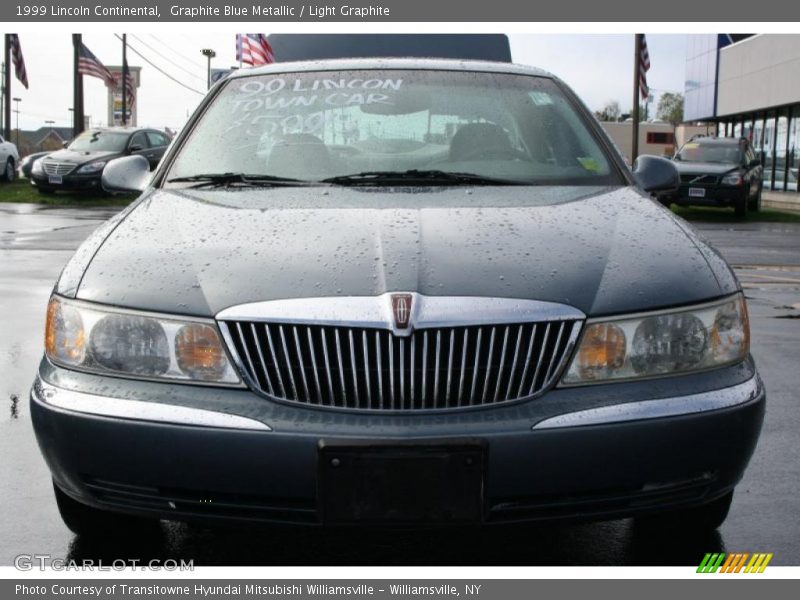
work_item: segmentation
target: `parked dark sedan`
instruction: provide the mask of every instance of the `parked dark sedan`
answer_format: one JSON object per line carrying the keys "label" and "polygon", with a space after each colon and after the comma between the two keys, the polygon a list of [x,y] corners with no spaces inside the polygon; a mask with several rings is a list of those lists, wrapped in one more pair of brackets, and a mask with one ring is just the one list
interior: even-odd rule
{"label": "parked dark sedan", "polygon": [[760,433],[766,395],[750,353],[746,302],[732,268],[687,225],[648,196],[680,185],[672,161],[642,156],[630,172],[596,121],[565,84],[545,72],[507,64],[397,59],[278,64],[235,72],[212,89],[152,177],[142,156],[126,157],[108,163],[102,181],[110,191],[144,190],[139,200],[96,231],[76,253],[59,278],[48,306],[44,356],[31,395],[31,412],[40,447],[51,470],[61,515],[74,532],[107,534],[164,520],[216,519],[321,525],[501,524],[544,519],[637,517],[664,526],[714,528],[722,522]]}
{"label": "parked dark sedan", "polygon": [[31,183],[42,193],[53,193],[57,191],[101,191],[101,177],[106,164],[115,158],[131,155],[139,155],[146,159],[150,169],[154,169],[162,158],[170,140],[165,133],[158,130],[116,127],[114,128],[97,128],[85,131],[71,142],[65,149],[55,152],[33,163],[31,171]]}
{"label": "parked dark sedan", "polygon": [[682,205],[733,207],[738,217],[745,217],[749,211],[760,211],[763,182],[763,168],[747,139],[707,137],[698,135],[682,146],[673,158],[681,176],[681,185],[678,193],[660,197],[665,205],[673,202]]}

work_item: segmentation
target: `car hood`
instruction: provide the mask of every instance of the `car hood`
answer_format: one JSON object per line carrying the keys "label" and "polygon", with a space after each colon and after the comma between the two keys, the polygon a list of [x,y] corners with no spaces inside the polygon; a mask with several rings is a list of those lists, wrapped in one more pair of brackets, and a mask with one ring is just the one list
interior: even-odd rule
{"label": "car hood", "polygon": [[590,315],[614,314],[702,301],[735,291],[737,284],[728,266],[676,217],[631,187],[460,187],[407,189],[324,187],[213,191],[153,191],[89,239],[65,270],[57,290],[89,301],[161,312],[209,316],[236,304],[286,298],[377,295],[390,291],[412,291],[435,296],[482,296],[533,299],[569,304]]}
{"label": "car hood", "polygon": [[673,161],[681,174],[706,174],[721,175],[735,170],[741,168],[740,166],[732,163],[691,162],[679,161]]}
{"label": "car hood", "polygon": [[52,153],[46,158],[49,160],[78,164],[83,164],[91,161],[114,158],[122,155],[122,152],[112,151],[77,151],[68,149],[64,149]]}

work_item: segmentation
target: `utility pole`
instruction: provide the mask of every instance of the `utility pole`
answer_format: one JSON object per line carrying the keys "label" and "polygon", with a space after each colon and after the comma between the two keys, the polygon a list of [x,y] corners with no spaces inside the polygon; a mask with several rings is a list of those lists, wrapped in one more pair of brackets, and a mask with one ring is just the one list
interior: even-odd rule
{"label": "utility pole", "polygon": [[15,97],[12,99],[15,103],[16,123],[16,144],[18,148],[19,146],[19,112],[20,114],[19,105],[20,101],[21,103],[21,98]]}
{"label": "utility pole", "polygon": [[83,81],[82,76],[79,72],[80,51],[82,44],[82,34],[73,34],[73,48],[74,62],[73,85],[73,137],[77,137],[84,129]]}
{"label": "utility pole", "polygon": [[635,34],[635,46],[633,72],[634,80],[632,115],[633,122],[632,125],[632,148],[630,160],[632,166],[638,156],[639,136],[639,115],[640,73],[639,74],[641,58],[642,34]]}
{"label": "utility pole", "polygon": [[127,35],[123,33],[122,36],[122,125],[127,126],[127,91],[128,69],[126,56],[127,44]]}
{"label": "utility pole", "polygon": [[3,109],[4,139],[9,140],[11,131],[11,113],[10,86],[11,80],[10,75],[11,71],[10,66],[10,34],[5,34],[4,39],[4,55],[3,90],[3,99],[4,97]]}

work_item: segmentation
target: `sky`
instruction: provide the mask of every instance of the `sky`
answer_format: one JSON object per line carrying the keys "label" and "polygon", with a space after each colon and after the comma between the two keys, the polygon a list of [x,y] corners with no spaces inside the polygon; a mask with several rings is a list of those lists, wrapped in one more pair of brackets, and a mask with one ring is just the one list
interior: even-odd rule
{"label": "sky", "polygon": [[[206,85],[206,58],[200,54],[203,48],[215,49],[217,55],[211,62],[212,68],[226,68],[235,64],[235,33],[198,34],[128,34],[128,65],[141,67],[141,86],[138,93],[138,125],[143,126],[180,128],[202,98]],[[539,67],[554,73],[570,85],[592,110],[599,110],[610,100],[618,101],[623,112],[628,112],[632,105],[633,35],[581,34],[577,35],[547,34],[513,34],[509,36],[514,62]],[[12,76],[12,96],[21,98],[19,105],[19,125],[21,129],[37,129],[52,119],[57,126],[71,126],[70,109],[72,105],[72,42],[70,34],[56,35],[48,33],[21,33],[20,38],[30,85],[28,91]],[[657,97],[662,91],[683,92],[686,35],[647,35],[651,66],[647,81]],[[107,117],[107,91],[100,79],[84,76],[84,105],[93,126],[105,125]],[[90,33],[83,36],[84,44],[106,65],[121,65],[121,41],[112,33]],[[180,83],[174,81],[137,55],[136,51]],[[16,114],[12,114],[12,127],[16,127]]]}

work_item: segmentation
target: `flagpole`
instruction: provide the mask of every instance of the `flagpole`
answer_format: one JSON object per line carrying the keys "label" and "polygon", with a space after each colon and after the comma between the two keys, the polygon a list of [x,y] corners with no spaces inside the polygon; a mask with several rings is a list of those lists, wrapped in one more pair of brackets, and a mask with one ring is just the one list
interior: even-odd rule
{"label": "flagpole", "polygon": [[635,34],[635,47],[633,73],[634,75],[633,98],[632,115],[632,148],[630,160],[632,166],[638,155],[639,147],[639,105],[640,83],[640,69],[642,41],[642,34]]}
{"label": "flagpole", "polygon": [[3,135],[5,140],[9,140],[11,136],[11,98],[10,85],[11,81],[10,54],[10,34],[4,34],[4,59],[5,69],[3,75],[3,111],[4,115],[3,118],[4,130]]}
{"label": "flagpole", "polygon": [[80,50],[82,43],[82,34],[73,34],[74,65],[73,82],[73,136],[76,137],[84,130],[83,84],[82,77],[79,71]]}
{"label": "flagpole", "polygon": [[127,126],[127,87],[128,69],[126,56],[127,44],[127,36],[124,32],[122,35],[122,125]]}

